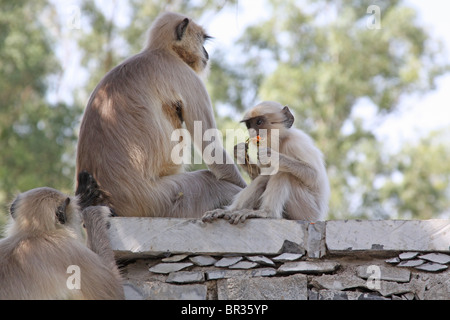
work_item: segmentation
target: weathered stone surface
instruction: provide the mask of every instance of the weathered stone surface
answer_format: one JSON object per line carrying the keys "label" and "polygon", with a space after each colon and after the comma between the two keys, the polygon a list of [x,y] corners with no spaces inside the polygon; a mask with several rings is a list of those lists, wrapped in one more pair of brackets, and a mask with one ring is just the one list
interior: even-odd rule
{"label": "weathered stone surface", "polygon": [[402,294],[415,291],[409,283],[399,283],[387,281],[380,281],[379,283],[379,287],[373,288],[373,290],[375,290],[382,294],[384,296],[391,296],[395,294]]}
{"label": "weathered stone surface", "polygon": [[229,268],[232,269],[251,269],[256,267],[260,264],[254,262],[248,261],[241,261],[235,264],[230,266]]}
{"label": "weathered stone surface", "polygon": [[307,252],[309,258],[321,258],[326,254],[325,237],[326,222],[322,221],[318,221],[320,222],[310,223],[308,227]]}
{"label": "weathered stone surface", "polygon": [[160,261],[165,262],[177,262],[181,261],[187,257],[189,255],[183,254],[179,254],[181,255],[175,255],[165,258],[164,258]]}
{"label": "weathered stone surface", "polygon": [[431,254],[421,255],[419,258],[427,260],[433,262],[441,264],[446,264],[450,263],[450,255],[438,253],[429,253]]}
{"label": "weathered stone surface", "polygon": [[409,260],[414,258],[420,253],[418,252],[404,252],[406,253],[401,253],[399,256],[400,259],[403,260]]}
{"label": "weathered stone surface", "polygon": [[239,256],[237,257],[225,257],[221,259],[214,264],[217,267],[228,267],[234,264],[235,264],[243,259],[243,258]]}
{"label": "weathered stone surface", "polygon": [[436,272],[444,270],[446,270],[448,267],[445,265],[440,264],[436,263],[425,263],[421,265],[414,268],[417,268],[415,269],[432,272]]}
{"label": "weathered stone surface", "polygon": [[143,297],[147,300],[206,300],[207,290],[207,286],[204,284],[195,284],[177,285],[165,283],[157,281],[150,282],[145,282],[140,285],[141,290]]}
{"label": "weathered stone surface", "polygon": [[143,300],[144,298],[143,296],[137,288],[131,283],[125,283],[123,286],[125,298],[127,300]]}
{"label": "weathered stone surface", "polygon": [[246,258],[251,261],[254,262],[258,263],[262,265],[273,266],[275,266],[275,263],[270,259],[264,256],[247,256]]}
{"label": "weathered stone surface", "polygon": [[282,265],[278,268],[277,273],[283,274],[300,273],[308,273],[312,274],[321,273],[328,273],[333,272],[339,267],[338,263],[330,261],[319,261],[315,262],[307,261],[297,261],[293,262],[287,262]]}
{"label": "weathered stone surface", "polygon": [[369,250],[384,251],[388,250],[395,251],[450,251],[449,245],[450,241],[450,220],[437,220],[394,220],[366,221],[355,220],[337,221],[327,221],[326,226],[326,244],[329,251],[334,252]]}
{"label": "weathered stone surface", "polygon": [[190,257],[189,260],[198,266],[207,266],[212,265],[217,262],[217,259],[214,258],[210,256],[197,256],[193,257]]}
{"label": "weathered stone surface", "polygon": [[396,264],[400,262],[401,260],[397,257],[396,257],[389,259],[385,260],[386,263],[392,264]]}
{"label": "weathered stone surface", "polygon": [[415,267],[420,265],[424,263],[424,260],[419,259],[416,259],[412,260],[408,260],[400,262],[397,266],[400,267]]}
{"label": "weathered stone surface", "polygon": [[184,263],[161,263],[154,266],[150,268],[149,269],[150,272],[157,273],[167,274],[172,272],[179,271],[185,268],[193,265],[192,263],[188,262]]}
{"label": "weathered stone surface", "polygon": [[427,290],[423,294],[423,299],[428,300],[450,300],[450,272],[445,272],[445,273],[435,277],[427,286]]}
{"label": "weathered stone surface", "polygon": [[390,300],[376,293],[354,292],[350,291],[326,290],[321,290],[317,292],[311,290],[309,293],[309,300]]}
{"label": "weathered stone surface", "polygon": [[340,275],[323,275],[318,277],[314,277],[311,282],[312,285],[318,289],[338,290],[339,291],[348,289],[359,288],[367,288],[366,281],[354,275],[346,274],[342,274]]}
{"label": "weathered stone surface", "polygon": [[166,281],[166,282],[171,283],[190,283],[201,282],[205,281],[205,277],[203,272],[193,271],[192,272],[188,271],[177,271],[179,272],[174,272],[170,273]]}
{"label": "weathered stone surface", "polygon": [[[361,266],[357,268],[357,275],[362,278],[367,279],[372,276],[377,278],[379,280],[383,280],[399,282],[410,282],[411,273],[409,270],[395,267],[391,267],[368,265],[364,265],[366,266]],[[374,267],[378,269],[374,269]]]}
{"label": "weathered stone surface", "polygon": [[290,253],[284,253],[282,254],[272,258],[272,260],[279,262],[283,262],[294,261],[300,259],[303,255],[304,254]]}
{"label": "weathered stone surface", "polygon": [[296,274],[288,277],[262,278],[237,279],[233,278],[218,280],[217,284],[219,300],[307,300],[307,279],[305,275]]}
{"label": "weathered stone surface", "polygon": [[273,268],[258,268],[251,270],[210,270],[205,272],[207,280],[213,280],[231,278],[242,278],[259,277],[263,277],[272,276],[276,275],[276,270]]}
{"label": "weathered stone surface", "polygon": [[286,240],[296,244],[301,247],[306,247],[307,222],[281,219],[250,219],[243,224],[233,225],[224,220],[218,220],[211,223],[204,223],[200,220],[192,219],[158,218],[119,217],[110,219],[111,226],[109,230],[112,247],[117,257],[150,256],[159,255],[168,251],[174,254],[210,254],[219,255],[225,253],[250,254],[266,254],[270,255],[279,254]]}

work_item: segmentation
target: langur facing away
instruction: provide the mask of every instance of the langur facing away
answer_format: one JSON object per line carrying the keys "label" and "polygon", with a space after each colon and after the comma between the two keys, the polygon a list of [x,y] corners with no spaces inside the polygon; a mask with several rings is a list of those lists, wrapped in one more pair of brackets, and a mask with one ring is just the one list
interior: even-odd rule
{"label": "langur facing away", "polygon": [[[287,107],[275,102],[266,101],[259,104],[246,113],[243,120],[249,130],[251,141],[264,141],[267,148],[258,147],[259,156],[264,155],[276,159],[277,170],[275,174],[260,174],[264,168],[260,162],[253,164],[248,162],[247,147],[245,142],[234,147],[237,153],[244,151],[244,156],[240,156],[242,163],[241,167],[245,169],[253,180],[251,184],[237,195],[232,204],[224,209],[217,209],[205,213],[202,221],[209,222],[218,218],[228,219],[230,223],[244,222],[246,218],[285,218],[295,220],[317,221],[325,218],[327,213],[330,189],[322,153],[314,144],[311,138],[301,130],[291,127],[295,119]],[[272,130],[278,130],[277,140],[272,141]]]}
{"label": "langur facing away", "polygon": [[70,197],[56,190],[44,187],[30,190],[17,196],[10,208],[11,216],[6,238],[0,240],[0,299],[123,299],[124,295],[120,276],[116,265],[107,234],[107,217],[110,211],[108,207],[87,207],[82,213],[84,224],[87,230],[89,249],[83,242],[81,223],[81,215],[77,197]]}

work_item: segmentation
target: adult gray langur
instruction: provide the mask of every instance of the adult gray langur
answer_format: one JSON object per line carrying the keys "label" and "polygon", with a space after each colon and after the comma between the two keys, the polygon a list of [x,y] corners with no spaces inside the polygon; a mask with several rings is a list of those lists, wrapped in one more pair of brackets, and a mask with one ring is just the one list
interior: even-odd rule
{"label": "adult gray langur", "polygon": [[203,82],[200,77],[207,68],[209,57],[203,45],[209,36],[202,27],[186,16],[169,12],[160,15],[150,27],[147,45],[141,52],[127,59],[107,73],[92,93],[84,113],[80,129],[77,151],[76,169],[78,173],[84,170],[92,174],[100,186],[104,200],[100,203],[111,207],[118,216],[181,217],[201,217],[204,212],[229,204],[235,195],[246,185],[232,159],[227,153],[220,142],[194,139],[196,146],[202,154],[211,143],[215,143],[215,156],[224,161],[206,162],[209,169],[192,172],[184,172],[184,165],[172,160],[172,150],[182,139],[171,141],[172,133],[184,125],[192,137],[196,123],[200,124],[202,137],[206,130],[215,129],[216,125],[210,99]]}

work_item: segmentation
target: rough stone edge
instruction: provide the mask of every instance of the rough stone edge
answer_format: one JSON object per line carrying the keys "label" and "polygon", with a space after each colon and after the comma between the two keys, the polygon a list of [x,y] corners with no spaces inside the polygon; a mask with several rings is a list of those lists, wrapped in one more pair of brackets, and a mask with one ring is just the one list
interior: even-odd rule
{"label": "rough stone edge", "polygon": [[[252,219],[243,224],[231,225],[226,221],[220,220],[213,223],[207,224],[195,219],[149,218],[121,218],[111,218],[110,235],[113,249],[117,257],[132,257],[137,258],[180,253],[221,255],[222,254],[277,254],[283,251],[282,242],[290,242],[293,238],[298,245],[306,250],[309,258],[322,258],[326,253],[341,254],[364,251],[377,252],[419,251],[424,252],[450,252],[450,220],[332,220],[320,222],[313,224],[303,221],[298,221],[266,219]],[[171,246],[163,239],[155,239],[154,235],[149,235],[155,227],[169,231],[168,237],[172,237],[171,230],[181,235],[175,242],[177,246]],[[222,240],[231,235],[236,238],[242,237],[241,246],[228,247]],[[192,232],[198,232],[202,236],[199,247],[184,245],[198,238],[192,236]],[[270,251],[261,247],[261,239],[266,245],[272,241],[278,242],[275,246],[269,245]],[[275,240],[268,237],[266,231],[276,229]],[[130,229],[126,232],[120,230],[123,223]],[[281,234],[285,229],[290,231],[286,234]],[[154,246],[152,240],[159,243]],[[423,239],[427,240],[425,244]]]}
{"label": "rough stone edge", "polygon": [[[136,258],[160,256],[168,253],[173,254],[219,255],[228,254],[256,255],[261,254],[270,255],[279,254],[284,251],[287,243],[293,244],[300,248],[307,248],[307,234],[308,222],[302,221],[291,221],[283,219],[250,219],[243,224],[233,225],[224,220],[219,220],[212,223],[204,223],[200,220],[194,219],[118,217],[110,219],[110,227],[109,232],[112,248],[118,258]],[[236,241],[225,241],[232,239]]]}
{"label": "rough stone edge", "polygon": [[433,219],[429,220],[331,220],[326,222],[326,233],[325,242],[329,253],[345,254],[353,251],[390,252],[407,251],[430,252],[450,252],[450,220],[440,219]]}

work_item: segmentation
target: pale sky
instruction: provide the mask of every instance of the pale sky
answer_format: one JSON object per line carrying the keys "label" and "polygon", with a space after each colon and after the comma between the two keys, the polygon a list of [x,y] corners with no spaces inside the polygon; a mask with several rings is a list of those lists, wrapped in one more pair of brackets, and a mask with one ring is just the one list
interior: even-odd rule
{"label": "pale sky", "polygon": [[[356,108],[355,113],[368,119],[367,124],[382,141],[388,141],[388,148],[395,152],[405,141],[417,141],[419,137],[425,135],[431,131],[450,127],[450,73],[437,79],[437,89],[422,96],[407,96],[400,102],[400,112],[390,116],[383,122],[371,126],[373,110],[369,105]],[[231,56],[233,52],[233,43],[242,33],[248,24],[253,24],[270,15],[266,7],[261,5],[261,0],[238,0],[238,6],[230,6],[218,13],[203,17],[199,22],[216,38],[206,47],[212,57],[216,47],[228,47]],[[450,1],[442,0],[405,0],[405,4],[417,9],[421,25],[425,27],[434,38],[441,40],[450,54],[450,19],[448,15],[450,11]],[[54,98],[70,99],[74,87],[83,83],[87,77],[81,70],[77,64],[80,58],[79,53],[74,46],[77,30],[66,29],[61,38],[61,46],[58,52],[66,72],[62,81],[62,87]],[[73,15],[72,11],[78,4],[78,0],[52,1],[59,7],[58,11],[62,12],[61,20]],[[114,15],[119,22],[124,19],[123,9]],[[106,9],[110,3],[109,1],[103,5]],[[381,12],[381,28],[383,20],[383,12]]]}
{"label": "pale sky", "polygon": [[[379,140],[387,142],[389,150],[397,151],[401,144],[408,141],[415,142],[421,137],[432,131],[450,127],[450,73],[437,79],[437,89],[421,96],[416,95],[405,97],[401,100],[399,112],[386,118],[381,124],[377,122],[373,129]],[[214,54],[214,46],[230,46],[231,50],[233,41],[239,37],[247,24],[256,23],[266,16],[270,15],[259,0],[239,0],[239,7],[229,8],[213,18],[207,17],[201,21],[212,35],[216,38],[208,49]],[[450,53],[450,19],[448,15],[450,11],[450,1],[442,0],[405,0],[405,4],[417,10],[419,20],[431,36],[442,41],[446,50]],[[368,118],[368,125],[374,113],[372,108],[368,106],[359,108],[355,111],[360,116]],[[381,12],[381,28],[383,19],[383,12]],[[450,55],[448,61],[450,63]]]}

